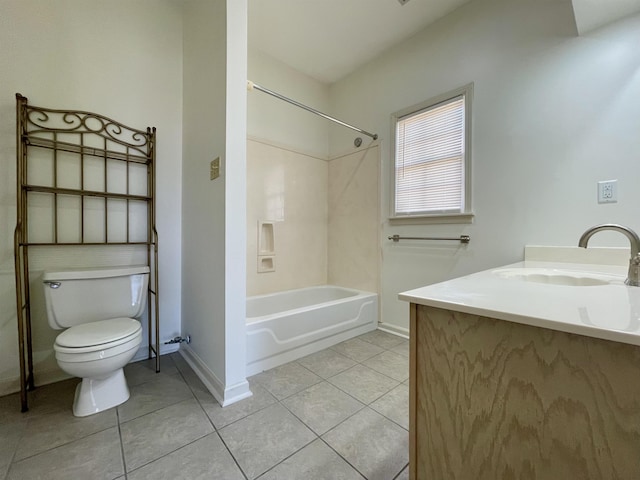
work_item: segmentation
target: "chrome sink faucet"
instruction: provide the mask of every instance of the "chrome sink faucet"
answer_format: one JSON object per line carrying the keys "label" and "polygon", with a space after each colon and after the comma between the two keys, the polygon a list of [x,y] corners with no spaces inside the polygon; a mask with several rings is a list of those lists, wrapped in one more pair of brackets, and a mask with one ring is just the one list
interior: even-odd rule
{"label": "chrome sink faucet", "polygon": [[580,238],[578,246],[586,249],[589,240],[595,233],[606,230],[612,230],[623,234],[629,239],[630,243],[631,254],[629,264],[628,275],[625,284],[629,286],[640,286],[640,237],[630,228],[617,224],[600,224],[592,227],[585,231]]}

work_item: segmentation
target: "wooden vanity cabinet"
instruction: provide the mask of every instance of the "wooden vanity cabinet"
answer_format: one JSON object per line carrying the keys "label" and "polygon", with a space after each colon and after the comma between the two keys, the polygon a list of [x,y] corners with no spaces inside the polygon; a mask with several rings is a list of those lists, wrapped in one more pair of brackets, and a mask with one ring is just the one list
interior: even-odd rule
{"label": "wooden vanity cabinet", "polygon": [[411,303],[410,364],[410,480],[476,480],[519,479],[578,480],[640,479],[640,347]]}

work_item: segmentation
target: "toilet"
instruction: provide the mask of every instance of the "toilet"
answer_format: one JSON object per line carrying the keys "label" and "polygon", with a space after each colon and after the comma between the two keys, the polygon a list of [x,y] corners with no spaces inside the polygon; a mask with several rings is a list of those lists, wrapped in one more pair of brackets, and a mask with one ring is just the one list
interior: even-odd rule
{"label": "toilet", "polygon": [[91,415],[124,403],[130,395],[124,374],[123,367],[137,354],[142,338],[142,327],[138,319],[143,313],[146,305],[149,270],[149,266],[130,266],[65,270],[47,270],[42,275],[48,324],[55,330],[66,329],[55,339],[54,348],[56,358],[61,369],[71,375],[82,378],[82,382],[77,386],[73,406],[73,415],[80,417]]}

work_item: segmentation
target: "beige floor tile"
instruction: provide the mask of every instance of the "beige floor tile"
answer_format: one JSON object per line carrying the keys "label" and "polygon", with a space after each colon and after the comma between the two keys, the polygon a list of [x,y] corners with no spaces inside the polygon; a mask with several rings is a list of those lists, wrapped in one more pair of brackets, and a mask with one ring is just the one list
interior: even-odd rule
{"label": "beige floor tile", "polygon": [[63,381],[37,387],[33,392],[29,392],[29,410],[26,415],[33,416],[59,410],[71,410],[73,405],[76,387],[82,380],[78,378],[72,378]]}
{"label": "beige floor tile", "polygon": [[370,407],[376,411],[404,428],[408,430],[409,426],[409,390],[408,386],[401,384],[371,404]]}
{"label": "beige floor tile", "polygon": [[326,349],[305,357],[301,358],[297,362],[314,373],[325,379],[329,378],[350,368],[356,364],[355,361],[331,349]]}
{"label": "beige floor tile", "polygon": [[392,479],[408,464],[408,432],[389,420],[369,408],[365,408],[327,433],[322,437],[329,445],[369,480],[387,480]]}
{"label": "beige floor tile", "polygon": [[244,477],[229,452],[224,446],[217,433],[212,433],[128,474],[128,480],[175,480],[179,479],[200,480],[220,479],[229,480],[244,480]]}
{"label": "beige floor tile", "polygon": [[180,372],[193,372],[193,371],[186,360],[184,358],[178,351],[169,355],[168,356]]}
{"label": "beige floor tile", "polygon": [[119,421],[122,423],[146,414],[193,397],[191,391],[183,379],[181,375],[177,375],[156,377],[152,380],[130,388],[131,394],[130,398],[124,403],[117,407],[119,416]]}
{"label": "beige floor tile", "polygon": [[403,340],[403,342],[396,346],[395,346],[389,350],[393,352],[404,356],[409,357],[410,353],[410,345],[408,340]]}
{"label": "beige floor tile", "polygon": [[195,395],[199,390],[201,391],[210,392],[193,370],[186,364],[186,368],[179,369],[180,375]]}
{"label": "beige floor tile", "polygon": [[242,469],[249,479],[253,479],[260,475],[315,439],[316,435],[281,405],[276,404],[253,414],[220,430],[219,433]]}
{"label": "beige floor tile", "polygon": [[281,403],[317,434],[321,435],[364,407],[364,405],[327,382],[322,382],[288,398]]}
{"label": "beige floor tile", "polygon": [[338,344],[330,348],[331,349],[359,363],[363,362],[368,359],[384,351],[385,350],[380,347],[356,338]]}
{"label": "beige floor tile", "polygon": [[132,471],[215,431],[204,412],[195,399],[191,399],[170,406],[121,424],[121,433],[127,471]]}
{"label": "beige floor tile", "polygon": [[277,402],[276,398],[272,395],[264,388],[254,382],[251,386],[252,396],[230,405],[223,408],[209,392],[196,391],[195,394],[205,412],[218,430],[230,424]]}
{"label": "beige floor tile", "polygon": [[[242,480],[241,465],[249,479],[296,479],[312,480],[316,478],[357,479],[366,471],[371,480],[382,478],[406,478],[400,452],[407,439],[399,433],[406,424],[408,379],[401,383],[367,366],[371,364],[391,375],[407,362],[398,360],[409,343],[403,340],[388,351],[369,341],[385,341],[385,335],[369,335],[366,341],[358,338],[252,377],[250,383],[254,396],[222,409],[178,352],[162,358],[161,374],[155,374],[153,362],[144,361],[126,366],[126,373],[132,392],[131,399],[117,409],[120,419],[121,437],[114,426],[116,409],[95,416],[76,418],[71,413],[75,385],[81,380],[73,379],[39,388],[30,394],[30,411],[21,415],[18,395],[0,397],[0,478],[21,479],[125,479],[124,451],[129,480],[148,478],[223,478],[227,480]],[[317,437],[319,433],[331,443],[331,449]],[[212,423],[218,427],[224,443],[214,430]],[[386,454],[390,461],[378,459]],[[373,411],[362,404],[369,403]]]}
{"label": "beige floor tile", "polygon": [[21,407],[20,398],[19,394],[9,394],[11,395],[0,396],[0,424],[11,421],[15,421],[26,417],[21,411]]}
{"label": "beige floor tile", "polygon": [[117,427],[117,419],[116,410],[112,409],[85,417],[75,417],[70,409],[68,410],[56,411],[32,417],[28,419],[24,434],[17,448],[14,461],[23,459],[71,442],[112,427]]}
{"label": "beige floor tile", "polygon": [[409,471],[408,466],[393,480],[409,480]]}
{"label": "beige floor tile", "polygon": [[399,336],[395,335],[379,330],[375,330],[362,335],[361,335],[356,338],[378,346],[386,350],[388,350],[402,343],[405,339]]}
{"label": "beige floor tile", "polygon": [[329,379],[330,383],[367,405],[380,397],[398,385],[400,382],[379,373],[363,365],[358,365],[348,370]]}
{"label": "beige floor tile", "polygon": [[386,351],[373,357],[365,362],[366,366],[375,370],[389,377],[401,382],[409,378],[409,357],[404,356],[390,351]]}
{"label": "beige floor tile", "polygon": [[10,419],[5,418],[0,424],[0,478],[5,478],[5,475],[9,468],[10,464],[14,458],[15,453],[26,429],[28,418],[16,416],[11,416]]}
{"label": "beige floor tile", "polygon": [[178,374],[178,370],[173,361],[168,354],[160,357],[160,372],[156,373],[155,369],[156,365],[155,359],[145,360],[128,364],[124,369],[125,376],[127,380],[127,383],[130,388],[156,379],[161,376],[169,376]]}
{"label": "beige floor tile", "polygon": [[283,399],[322,381],[322,378],[295,362],[291,362],[251,377],[251,382],[261,385],[279,400]]}
{"label": "beige floor tile", "polygon": [[327,446],[322,440],[318,439],[305,447],[260,477],[259,480],[314,479],[349,480],[361,480],[364,478],[343,459]]}
{"label": "beige floor tile", "polygon": [[110,480],[116,478],[124,473],[118,429],[114,427],[103,431],[12,464],[8,476],[8,480],[66,480],[73,479]]}

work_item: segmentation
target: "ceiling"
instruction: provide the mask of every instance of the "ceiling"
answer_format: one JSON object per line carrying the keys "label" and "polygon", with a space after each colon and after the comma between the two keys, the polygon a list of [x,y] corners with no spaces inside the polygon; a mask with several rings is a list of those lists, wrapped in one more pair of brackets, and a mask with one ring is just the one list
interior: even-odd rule
{"label": "ceiling", "polygon": [[332,83],[360,67],[394,45],[408,38],[422,29],[470,0],[410,0],[403,5],[397,0],[249,0],[249,48],[261,51],[302,72],[322,82]]}
{"label": "ceiling", "polygon": [[599,27],[628,15],[632,15],[640,12],[640,0],[572,0],[577,29],[581,35],[586,33]]}
{"label": "ceiling", "polygon": [[[435,21],[472,0],[402,0],[403,6],[399,0],[249,0],[248,28],[249,32],[249,48],[262,52],[324,83],[333,83],[359,68],[389,48],[413,35]],[[640,11],[640,0],[571,0],[578,33],[582,34],[623,17]]]}

